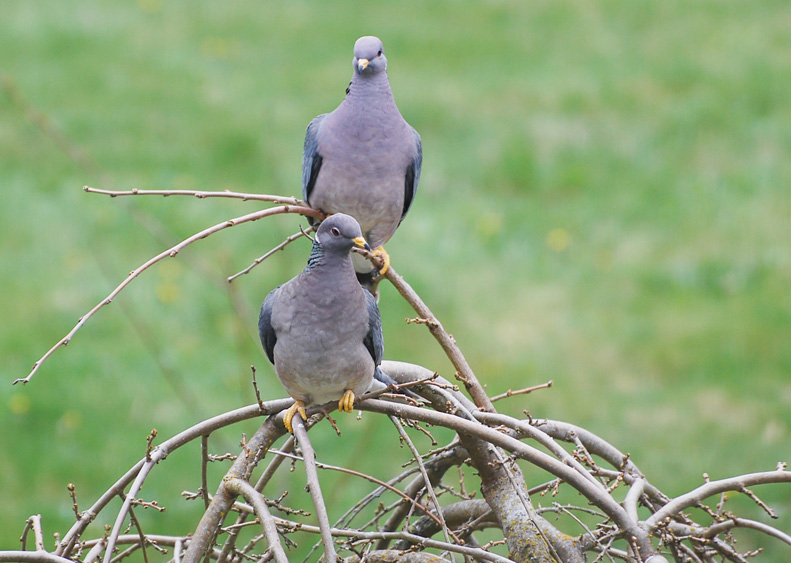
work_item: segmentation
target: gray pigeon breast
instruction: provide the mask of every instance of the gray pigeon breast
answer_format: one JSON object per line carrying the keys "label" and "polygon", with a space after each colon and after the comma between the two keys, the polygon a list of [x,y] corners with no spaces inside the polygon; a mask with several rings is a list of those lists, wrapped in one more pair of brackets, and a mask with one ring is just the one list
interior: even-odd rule
{"label": "gray pigeon breast", "polygon": [[383,107],[365,108],[356,111],[352,103],[343,102],[338,109],[331,113],[321,122],[317,134],[317,152],[322,156],[322,165],[310,198],[311,205],[328,213],[344,212],[357,219],[369,244],[375,248],[383,244],[392,236],[401,220],[404,207],[406,170],[418,155],[413,130],[403,119],[393,103],[387,104]]}
{"label": "gray pigeon breast", "polygon": [[375,368],[374,361],[364,344],[368,329],[368,315],[363,290],[353,276],[341,283],[334,283],[331,276],[316,276],[317,269],[305,272],[282,286],[272,312],[272,325],[278,336],[274,352],[277,375],[291,396],[308,404],[321,404],[339,399],[348,388],[358,396],[365,392],[370,385]]}

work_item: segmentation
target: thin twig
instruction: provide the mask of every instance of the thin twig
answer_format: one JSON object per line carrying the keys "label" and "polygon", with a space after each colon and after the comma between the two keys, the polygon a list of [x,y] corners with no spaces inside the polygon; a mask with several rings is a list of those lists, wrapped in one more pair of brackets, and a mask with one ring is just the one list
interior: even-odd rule
{"label": "thin twig", "polygon": [[78,521],[80,517],[79,509],[76,497],[76,486],[72,483],[67,484],[67,491],[68,489],[72,502],[72,508]]}
{"label": "thin twig", "polygon": [[767,513],[772,519],[777,519],[778,517],[774,510],[770,507],[763,501],[752,491],[745,486],[744,486],[739,489],[739,491],[747,496]]}
{"label": "thin twig", "polygon": [[68,344],[79,329],[98,311],[105,306],[110,304],[119,293],[145,270],[163,259],[176,256],[182,249],[195,242],[225,229],[273,215],[285,213],[295,213],[320,218],[321,213],[307,207],[284,205],[254,212],[225,221],[203,230],[191,236],[179,243],[155,256],[134,270],[106,297],[81,318],[71,331],[47,351],[39,360],[34,363],[31,371],[26,377],[15,380],[14,384],[20,383],[27,384],[43,364],[57,349]]}
{"label": "thin twig", "polygon": [[286,205],[307,206],[304,202],[296,197],[282,196],[236,192],[228,190],[218,191],[174,190],[144,190],[136,189],[121,191],[99,189],[88,186],[83,186],[84,192],[106,195],[111,197],[126,196],[142,196],[151,195],[167,197],[170,196],[192,196],[199,199],[210,198],[227,198],[240,199],[244,201],[261,201],[272,202]]}
{"label": "thin twig", "polygon": [[262,404],[262,400],[257,383],[256,376],[256,369],[254,365],[250,365],[251,370],[252,374],[252,383],[257,401],[259,405]]}
{"label": "thin twig", "polygon": [[[435,515],[425,506],[391,485],[372,476],[357,471],[342,467],[327,464],[320,462],[315,462],[316,468],[336,471],[356,476],[365,479],[382,487],[398,495],[405,501],[411,504],[415,509],[419,510],[436,521],[437,525],[441,527],[441,523],[436,515]],[[270,449],[270,453],[276,455],[304,461],[304,457],[272,449]]]}
{"label": "thin twig", "polygon": [[146,453],[145,457],[147,461],[150,461],[150,455],[153,446],[153,442],[159,432],[154,428],[147,437],[147,444]]}
{"label": "thin twig", "polygon": [[209,505],[208,492],[208,478],[207,474],[208,472],[207,468],[209,459],[208,446],[209,434],[201,435],[201,489],[204,502],[204,509],[208,509]]}
{"label": "thin twig", "polygon": [[282,242],[260,257],[254,260],[253,263],[241,271],[227,278],[227,282],[231,283],[237,278],[250,272],[254,268],[275,253],[281,250],[295,240],[304,236],[309,238],[308,234],[315,231],[315,227],[312,226],[305,229],[300,228],[300,231],[289,236]]}
{"label": "thin twig", "polygon": [[444,518],[442,510],[425,467],[417,449],[404,429],[398,418],[392,416],[388,416],[411,452],[423,477],[427,493],[435,507],[446,542],[451,543],[450,536],[453,535],[455,543],[461,543],[461,540],[452,533],[448,528]]}
{"label": "thin twig", "polygon": [[385,275],[403,297],[414,309],[421,318],[427,321],[426,325],[431,333],[439,343],[458,372],[456,377],[463,383],[478,408],[488,412],[495,410],[483,387],[478,380],[452,336],[446,332],[443,326],[413,289],[394,269],[391,264]]}
{"label": "thin twig", "polygon": [[502,399],[511,397],[519,395],[528,394],[534,391],[549,388],[553,386],[553,382],[554,381],[550,380],[545,383],[512,391],[514,390],[509,389],[504,393],[491,397],[491,400],[493,403]]}
{"label": "thin twig", "polygon": [[295,416],[292,420],[294,433],[302,451],[307,480],[307,485],[312,499],[320,529],[325,552],[324,556],[326,563],[336,563],[337,557],[331,532],[326,506],[323,499],[316,469],[315,454],[309,439],[303,421],[300,416]]}
{"label": "thin twig", "polygon": [[426,409],[421,409],[398,403],[391,403],[373,399],[362,401],[358,405],[360,409],[417,420],[449,428],[461,433],[477,437],[493,445],[507,450],[564,480],[573,486],[589,500],[603,511],[619,525],[623,525],[624,529],[630,529],[630,522],[624,509],[615,500],[573,469],[544,453],[521,442],[483,425],[455,416]]}
{"label": "thin twig", "polygon": [[34,515],[27,519],[19,540],[21,544],[22,551],[27,551],[27,537],[29,532],[32,528]]}
{"label": "thin twig", "polygon": [[129,507],[129,513],[130,519],[138,533],[140,540],[140,548],[143,555],[144,563],[149,563],[149,560],[146,548],[147,539],[137,518],[131,505]]}
{"label": "thin twig", "polygon": [[[359,540],[385,539],[390,540],[405,540],[414,545],[469,555],[477,559],[499,563],[514,563],[511,559],[477,548],[473,548],[445,542],[434,540],[404,531],[392,532],[365,531],[353,529],[344,529],[332,528],[330,531],[333,536],[353,538]],[[320,527],[290,521],[275,517],[275,521],[279,526],[312,533],[321,533]]]}
{"label": "thin twig", "polygon": [[144,463],[131,486],[124,500],[122,507],[117,516],[111,533],[108,537],[105,552],[104,563],[109,563],[112,558],[116,543],[127,515],[131,508],[131,499],[137,495],[141,488],[148,474],[156,463],[153,460],[153,456]]}

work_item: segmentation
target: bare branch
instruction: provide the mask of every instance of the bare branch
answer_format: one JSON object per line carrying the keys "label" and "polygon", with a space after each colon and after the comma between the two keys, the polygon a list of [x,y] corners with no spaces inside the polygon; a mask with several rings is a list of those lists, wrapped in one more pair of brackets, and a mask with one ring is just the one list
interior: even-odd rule
{"label": "bare branch", "polygon": [[[427,472],[419,453],[400,422],[396,417],[390,416],[389,418],[412,453],[420,471],[424,479],[425,487],[429,497],[434,505],[436,510],[436,514],[439,519],[446,542],[450,543],[450,535],[453,535],[445,522],[441,507],[431,483]],[[454,542],[460,543],[459,538],[454,535]]]}
{"label": "bare branch", "polygon": [[643,492],[645,484],[645,479],[640,478],[635,480],[632,484],[623,503],[631,519],[636,522],[639,520],[638,515],[638,504]]}
{"label": "bare branch", "polygon": [[552,380],[545,383],[513,391],[509,389],[504,393],[491,397],[491,400],[493,403],[505,398],[509,398],[515,396],[532,393],[533,391],[550,388],[553,384]]}
{"label": "bare branch", "polygon": [[477,419],[488,424],[501,425],[512,428],[527,437],[534,439],[554,454],[557,458],[576,470],[594,485],[603,488],[578,461],[559,445],[555,442],[553,438],[545,433],[537,427],[511,417],[497,413],[476,412],[474,415]]}
{"label": "bare branch", "polygon": [[[400,491],[389,483],[380,480],[375,477],[353,470],[346,468],[327,464],[315,461],[316,468],[337,471],[356,476],[378,485],[382,488],[394,493],[399,496],[408,503],[404,506],[412,506],[436,521],[438,525],[442,525],[438,518],[429,509],[406,494]],[[273,455],[291,458],[292,459],[304,461],[304,457],[286,453],[285,451],[269,450]]]}
{"label": "bare branch", "polygon": [[295,240],[304,236],[310,238],[308,234],[316,230],[312,225],[311,227],[304,229],[300,228],[300,231],[289,236],[282,242],[260,257],[254,260],[252,264],[243,270],[227,278],[227,282],[231,283],[237,278],[250,272],[253,268],[261,263],[278,251],[279,251]]}
{"label": "bare branch", "polygon": [[[404,489],[404,493],[410,500],[414,499],[425,486],[427,475],[430,483],[438,483],[449,468],[462,463],[468,457],[468,453],[464,448],[457,444],[454,448],[443,453],[424,463],[425,471],[418,476]],[[383,528],[384,531],[393,531],[397,528],[408,512],[410,505],[403,503],[393,511]],[[386,540],[377,543],[376,549],[385,549],[388,545]],[[435,515],[427,513],[427,516],[434,520],[437,526],[441,528],[441,524]]]}
{"label": "bare branch", "polygon": [[[202,422],[184,431],[155,447],[151,454],[151,463],[157,463],[163,460],[171,453],[180,447],[205,434],[210,433],[220,428],[261,415],[261,408],[257,404],[227,412]],[[85,529],[101,510],[116,496],[122,493],[126,487],[137,477],[147,460],[141,459],[87,510],[83,512],[79,521],[73,525],[60,543],[55,553],[68,558],[75,543]],[[263,403],[266,414],[276,413],[282,411],[294,402],[290,399],[280,399]]]}
{"label": "bare branch", "polygon": [[43,533],[41,525],[41,517],[40,513],[35,515],[31,516],[28,520],[34,532],[34,536],[35,546],[37,551],[44,551],[45,549],[43,539]]}
{"label": "bare branch", "polygon": [[0,562],[36,563],[74,563],[73,561],[45,551],[0,551]]}
{"label": "bare branch", "polygon": [[701,533],[692,527],[687,527],[684,532],[690,535],[698,535],[704,538],[710,538],[736,527],[749,528],[757,530],[767,535],[775,538],[791,546],[791,535],[783,532],[774,527],[763,523],[748,519],[733,517],[725,521],[713,524]]}
{"label": "bare branch", "polygon": [[[458,502],[442,507],[442,517],[448,527],[459,528],[459,534],[464,535],[472,531],[492,527],[499,528],[499,523],[485,499],[473,499]],[[412,526],[410,531],[424,537],[431,537],[441,529],[432,518],[423,517]],[[395,549],[408,549],[408,543],[403,540],[395,545]]]}
{"label": "bare branch", "polygon": [[[190,562],[197,562],[205,556],[211,548],[220,526],[233,505],[236,495],[226,488],[225,482],[234,478],[249,480],[250,474],[269,446],[285,433],[281,417],[268,417],[248,442],[245,449],[237,458],[225,476],[210,504],[209,509],[205,511],[194,533],[185,553],[184,560]],[[281,400],[284,409],[294,403],[292,399]],[[252,408],[259,414],[259,405],[255,404]]]}
{"label": "bare branch", "polygon": [[208,444],[209,434],[205,434],[201,436],[201,492],[204,499],[204,508],[208,509],[209,504],[208,495],[208,460],[209,462]]}
{"label": "bare branch", "polygon": [[288,559],[283,549],[277,530],[275,522],[261,494],[257,491],[248,483],[237,478],[233,478],[226,482],[227,489],[231,492],[244,497],[253,507],[261,523],[263,530],[275,559],[279,563],[288,563]]}
{"label": "bare branch", "polygon": [[295,416],[292,421],[295,436],[302,450],[307,479],[307,487],[312,498],[321,531],[322,541],[324,545],[324,559],[329,563],[335,563],[337,558],[331,533],[328,515],[319,483],[315,460],[315,453],[310,442],[304,423],[300,416]]}
{"label": "bare branch", "polygon": [[[485,561],[492,561],[498,563],[515,563],[511,559],[476,548],[472,548],[425,538],[409,532],[384,532],[364,531],[352,529],[345,529],[331,528],[330,532],[333,536],[353,538],[359,540],[385,539],[390,540],[405,540],[414,545],[421,546],[469,555],[477,559]],[[293,522],[286,520],[274,518],[279,525],[286,527],[298,528],[299,530],[314,533],[320,533],[319,527]]]}
{"label": "bare branch", "polygon": [[145,270],[163,259],[176,256],[182,249],[195,242],[225,229],[273,215],[285,213],[292,213],[321,218],[321,213],[307,207],[285,205],[258,211],[219,223],[197,233],[150,259],[134,270],[106,297],[81,318],[71,331],[47,351],[34,365],[27,377],[15,380],[14,384],[20,383],[27,384],[45,361],[59,348],[68,344],[79,329],[97,312],[105,306],[110,304],[119,293]]}
{"label": "bare branch", "polygon": [[489,443],[507,450],[566,481],[573,486],[591,502],[602,510],[625,532],[640,539],[642,552],[649,555],[652,551],[646,533],[636,527],[636,522],[631,521],[626,512],[615,500],[576,471],[540,451],[497,431],[458,417],[396,403],[388,403],[378,400],[365,400],[358,405],[361,409],[418,420],[453,429],[463,436],[475,436]]}
{"label": "bare branch", "polygon": [[458,372],[456,376],[465,386],[478,408],[488,411],[495,410],[488,396],[472,370],[452,336],[446,332],[443,326],[412,288],[391,266],[386,273],[387,278],[414,309],[421,319],[425,319],[426,325],[431,333],[437,340]]}
{"label": "bare branch", "polygon": [[725,491],[741,491],[743,487],[761,484],[791,482],[791,471],[773,471],[753,473],[706,483],[690,492],[675,498],[669,502],[645,521],[643,525],[647,531],[653,531],[666,519],[679,513],[683,510],[715,494]]}
{"label": "bare branch", "polygon": [[192,196],[199,199],[210,198],[227,198],[240,199],[244,201],[259,201],[272,202],[287,205],[302,206],[307,207],[306,203],[296,197],[280,196],[273,195],[236,192],[228,190],[218,191],[174,190],[145,190],[135,189],[123,191],[118,191],[99,189],[88,186],[83,186],[84,192],[106,195],[111,197],[126,196],[142,196],[151,195],[167,197],[170,196]]}

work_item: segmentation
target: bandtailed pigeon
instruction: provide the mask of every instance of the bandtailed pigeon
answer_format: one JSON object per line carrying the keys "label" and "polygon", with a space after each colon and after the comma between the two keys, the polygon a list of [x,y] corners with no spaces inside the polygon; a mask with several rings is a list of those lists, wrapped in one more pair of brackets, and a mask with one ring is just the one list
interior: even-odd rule
{"label": "bandtailed pigeon", "polygon": [[324,220],[318,230],[306,268],[296,277],[270,292],[262,304],[259,320],[259,334],[265,351],[285,389],[296,402],[286,412],[284,423],[289,432],[293,432],[291,421],[296,412],[306,419],[305,407],[337,400],[341,411],[351,412],[355,397],[367,391],[376,373],[377,379],[388,381],[379,369],[384,349],[380,314],[374,296],[357,282],[350,254],[354,246],[370,249],[356,220],[349,215],[337,213]]}
{"label": "bandtailed pigeon", "polygon": [[[386,273],[390,259],[382,245],[390,239],[409,209],[417,190],[422,165],[422,148],[420,136],[402,117],[395,103],[386,72],[387,62],[381,40],[372,36],[363,36],[354,45],[353,73],[346,97],[333,112],[315,117],[307,127],[304,146],[302,179],[304,200],[312,207],[328,214],[345,213],[353,216],[359,222],[366,240],[385,261],[380,274]],[[375,291],[374,279],[377,273],[362,256],[352,256],[360,282]]]}

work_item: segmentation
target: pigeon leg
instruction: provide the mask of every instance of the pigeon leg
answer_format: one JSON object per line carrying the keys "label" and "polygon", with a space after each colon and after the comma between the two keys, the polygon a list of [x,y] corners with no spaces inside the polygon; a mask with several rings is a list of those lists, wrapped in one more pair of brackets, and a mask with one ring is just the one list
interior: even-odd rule
{"label": "pigeon leg", "polygon": [[382,246],[378,246],[373,252],[374,256],[380,257],[383,261],[383,265],[379,272],[379,275],[384,275],[388,271],[390,264],[390,256]]}
{"label": "pigeon leg", "polygon": [[339,411],[344,412],[351,413],[353,409],[354,399],[355,401],[355,396],[352,390],[348,389],[339,401]]}
{"label": "pigeon leg", "polygon": [[301,401],[295,399],[295,402],[286,412],[284,416],[283,422],[288,432],[293,434],[293,429],[292,420],[297,411],[305,421],[307,418],[305,408],[305,404]]}

